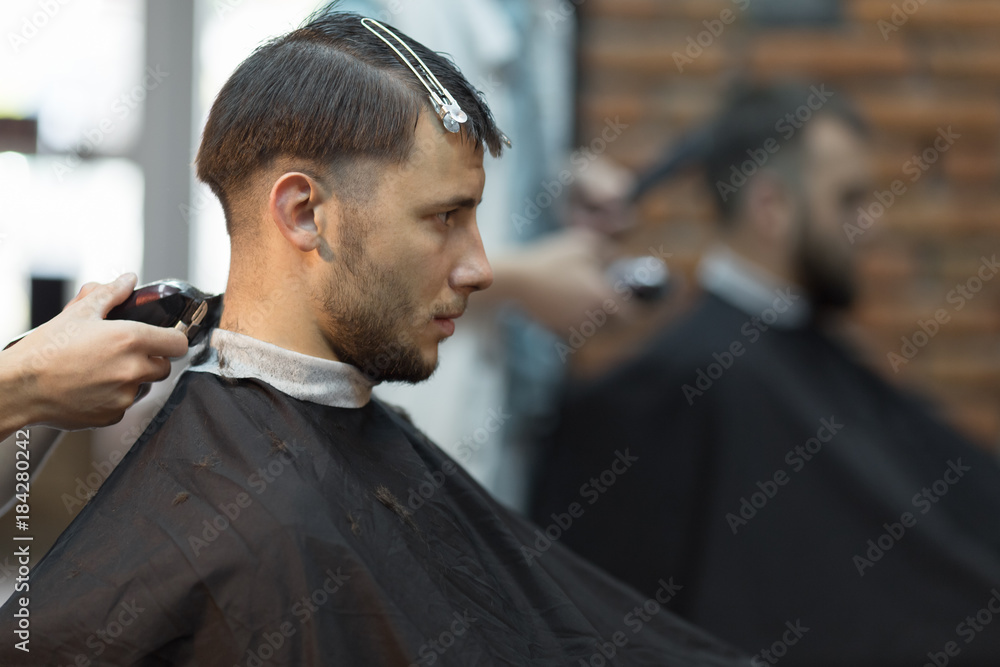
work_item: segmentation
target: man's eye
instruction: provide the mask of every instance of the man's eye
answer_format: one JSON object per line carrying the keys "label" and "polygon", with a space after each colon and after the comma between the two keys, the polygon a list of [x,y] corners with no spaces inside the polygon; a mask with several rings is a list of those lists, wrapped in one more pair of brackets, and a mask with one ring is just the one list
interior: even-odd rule
{"label": "man's eye", "polygon": [[455,211],[449,211],[447,212],[443,212],[436,215],[436,217],[443,225],[448,225],[450,220],[451,214]]}

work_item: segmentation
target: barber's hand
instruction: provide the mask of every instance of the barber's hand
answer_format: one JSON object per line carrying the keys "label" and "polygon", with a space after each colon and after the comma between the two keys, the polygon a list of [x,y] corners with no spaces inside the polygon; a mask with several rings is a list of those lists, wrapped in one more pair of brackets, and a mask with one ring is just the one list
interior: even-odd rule
{"label": "barber's hand", "polygon": [[170,357],[182,357],[188,350],[187,337],[179,331],[126,320],[108,321],[104,319],[110,310],[130,297],[137,280],[135,274],[126,274],[109,284],[88,283],[60,314],[2,353],[0,359],[5,367],[18,369],[21,402],[22,424],[45,424],[68,430],[117,424],[134,401],[141,384],[165,379],[170,373]]}
{"label": "barber's hand", "polygon": [[579,327],[583,322],[592,321],[587,315],[600,311],[609,319],[618,315],[631,305],[627,294],[615,293],[605,273],[610,241],[607,237],[587,229],[569,229],[554,234],[521,250],[517,254],[494,261],[494,296],[515,302],[531,317],[554,333],[565,336],[572,327]]}

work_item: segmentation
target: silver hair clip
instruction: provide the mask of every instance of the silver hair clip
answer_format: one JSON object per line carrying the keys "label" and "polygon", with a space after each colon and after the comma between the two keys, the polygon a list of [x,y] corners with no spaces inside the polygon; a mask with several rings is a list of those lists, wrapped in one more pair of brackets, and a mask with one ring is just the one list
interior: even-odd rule
{"label": "silver hair clip", "polygon": [[[361,21],[366,28],[390,47],[397,55],[411,70],[428,91],[431,102],[448,132],[456,133],[460,132],[460,126],[468,120],[467,115],[447,89],[443,87],[435,76],[414,51],[395,33],[377,20],[365,17]],[[376,26],[396,40],[415,60],[426,75],[426,79],[397,47],[382,34],[374,29],[371,24]]]}

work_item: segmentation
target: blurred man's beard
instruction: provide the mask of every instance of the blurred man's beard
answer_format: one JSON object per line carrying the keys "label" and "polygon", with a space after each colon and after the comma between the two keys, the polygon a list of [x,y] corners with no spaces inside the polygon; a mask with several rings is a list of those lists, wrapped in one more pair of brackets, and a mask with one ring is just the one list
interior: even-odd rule
{"label": "blurred man's beard", "polygon": [[825,241],[815,230],[814,220],[807,214],[802,220],[800,243],[797,254],[798,272],[803,287],[809,296],[813,306],[819,312],[848,309],[853,303],[857,293],[857,289],[854,266],[850,258],[845,255],[838,255],[835,249],[831,247],[831,241]]}
{"label": "blurred man's beard", "polygon": [[[416,307],[409,300],[405,280],[400,276],[372,265],[363,255],[338,266],[321,298],[326,317],[326,329],[330,345],[340,361],[356,367],[372,380],[417,383],[429,378],[436,368],[436,363],[425,362],[418,344],[413,340],[411,332],[416,324]],[[344,261],[342,257],[334,261]]]}

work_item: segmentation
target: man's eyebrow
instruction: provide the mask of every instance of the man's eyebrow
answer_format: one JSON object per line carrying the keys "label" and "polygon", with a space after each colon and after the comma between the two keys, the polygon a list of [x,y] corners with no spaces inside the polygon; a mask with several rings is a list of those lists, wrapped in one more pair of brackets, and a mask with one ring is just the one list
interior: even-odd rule
{"label": "man's eyebrow", "polygon": [[475,209],[482,201],[482,199],[477,200],[466,195],[458,195],[458,196],[442,201],[428,203],[425,208],[444,209],[451,209],[458,208]]}

